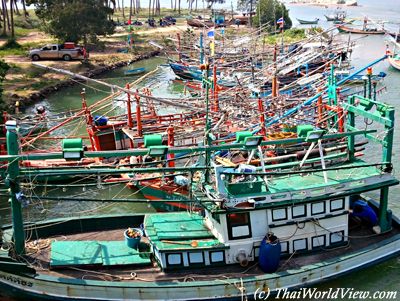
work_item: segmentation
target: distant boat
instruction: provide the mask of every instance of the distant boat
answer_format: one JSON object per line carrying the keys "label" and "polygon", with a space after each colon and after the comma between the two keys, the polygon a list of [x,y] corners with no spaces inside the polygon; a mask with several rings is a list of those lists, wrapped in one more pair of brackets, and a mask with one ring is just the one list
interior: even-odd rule
{"label": "distant boat", "polygon": [[339,31],[340,32],[346,33],[361,34],[366,34],[381,35],[386,33],[386,31],[384,30],[379,30],[375,28],[358,29],[356,28],[350,27],[343,25],[338,25],[337,28]]}
{"label": "distant boat", "polygon": [[304,25],[309,24],[318,24],[319,20],[317,17],[315,20],[311,20],[313,21],[298,19],[297,17],[297,19],[299,23]]}
{"label": "distant boat", "polygon": [[328,22],[329,21],[342,21],[346,18],[347,14],[345,11],[340,10],[336,10],[332,15],[324,15]]}
{"label": "distant boat", "polygon": [[124,75],[137,75],[142,74],[146,72],[146,70],[143,66],[142,68],[137,68],[124,71]]}
{"label": "distant boat", "polygon": [[345,4],[348,6],[358,6],[358,5],[357,1],[349,0],[347,0]]}

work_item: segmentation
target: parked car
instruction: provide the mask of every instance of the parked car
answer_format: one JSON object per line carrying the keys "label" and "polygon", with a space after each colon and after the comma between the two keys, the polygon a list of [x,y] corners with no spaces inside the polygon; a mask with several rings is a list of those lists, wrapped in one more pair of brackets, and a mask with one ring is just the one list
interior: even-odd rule
{"label": "parked car", "polygon": [[65,61],[70,61],[74,59],[84,59],[89,56],[84,48],[75,46],[75,44],[71,42],[67,42],[63,44],[50,44],[43,47],[39,49],[34,49],[29,52],[29,56],[33,61],[37,61],[41,59],[62,59]]}

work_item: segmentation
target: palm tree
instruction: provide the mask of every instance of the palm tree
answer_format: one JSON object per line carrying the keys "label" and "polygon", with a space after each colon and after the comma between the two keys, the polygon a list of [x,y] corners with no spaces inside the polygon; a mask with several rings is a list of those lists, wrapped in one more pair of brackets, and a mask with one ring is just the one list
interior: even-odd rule
{"label": "palm tree", "polygon": [[25,18],[29,16],[29,14],[26,9],[26,5],[25,0],[21,0],[23,6],[24,14]]}
{"label": "palm tree", "polygon": [[122,0],[122,4],[121,2],[122,6],[122,12],[123,20],[125,20],[125,13],[124,4],[124,0]]}
{"label": "palm tree", "polygon": [[18,10],[17,0],[12,0],[10,1],[14,1],[14,8],[15,12],[19,17],[21,15],[19,9]]}
{"label": "palm tree", "polygon": [[10,0],[10,15],[11,31],[11,39],[14,39],[15,38],[14,23],[14,18],[13,5],[14,1],[12,0]]}
{"label": "palm tree", "polygon": [[7,13],[7,9],[5,4],[5,0],[2,0],[2,15],[3,27],[3,31],[2,35],[4,36],[6,35],[7,19],[8,14]]}

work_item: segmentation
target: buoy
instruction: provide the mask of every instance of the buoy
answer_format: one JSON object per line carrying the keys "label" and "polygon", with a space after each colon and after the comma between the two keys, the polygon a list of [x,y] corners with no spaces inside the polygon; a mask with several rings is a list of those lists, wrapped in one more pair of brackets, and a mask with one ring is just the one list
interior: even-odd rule
{"label": "buoy", "polygon": [[259,253],[259,265],[263,272],[268,273],[272,273],[276,272],[279,266],[281,251],[281,246],[278,238],[272,234],[268,234],[262,241],[260,246]]}

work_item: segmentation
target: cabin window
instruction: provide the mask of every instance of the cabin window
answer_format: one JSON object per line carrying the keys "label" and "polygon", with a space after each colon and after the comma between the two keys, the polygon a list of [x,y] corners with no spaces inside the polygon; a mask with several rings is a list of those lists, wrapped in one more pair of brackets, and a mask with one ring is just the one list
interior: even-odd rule
{"label": "cabin window", "polygon": [[286,242],[281,242],[281,253],[289,253],[289,242],[285,241]]}
{"label": "cabin window", "polygon": [[169,254],[166,254],[167,258],[167,264],[173,266],[178,266],[183,264],[183,260],[182,255],[181,253],[173,253]]}
{"label": "cabin window", "polygon": [[218,214],[212,213],[212,217],[216,222],[220,223],[220,214]]}
{"label": "cabin window", "polygon": [[316,202],[311,204],[311,213],[312,215],[316,215],[325,213],[325,202]]}
{"label": "cabin window", "polygon": [[307,238],[303,238],[305,239],[298,239],[293,241],[293,250],[296,251],[306,250],[307,248]]}
{"label": "cabin window", "polygon": [[326,245],[326,236],[324,235],[319,235],[321,236],[316,236],[312,237],[312,248],[317,248],[322,247]]}
{"label": "cabin window", "polygon": [[339,243],[344,241],[344,231],[336,231],[338,232],[331,233],[330,236],[330,244],[334,244]]}
{"label": "cabin window", "polygon": [[254,247],[254,256],[255,258],[259,257],[259,253],[260,249],[259,247]]}
{"label": "cabin window", "polygon": [[287,218],[287,208],[281,208],[277,209],[273,209],[272,212],[272,221],[279,221],[286,220]]}
{"label": "cabin window", "polygon": [[224,251],[211,251],[210,253],[209,251],[210,259],[210,263],[223,263],[224,261]]}
{"label": "cabin window", "polygon": [[188,253],[189,257],[189,264],[200,264],[204,263],[204,257],[203,252],[190,252]]}
{"label": "cabin window", "polygon": [[228,233],[229,239],[236,239],[247,238],[251,237],[251,232],[250,217],[248,212],[244,212],[246,213],[235,213],[227,214],[227,219]]}
{"label": "cabin window", "polygon": [[292,209],[292,217],[295,218],[306,217],[307,215],[306,205],[300,205],[296,206],[293,206]]}
{"label": "cabin window", "polygon": [[331,200],[330,203],[330,211],[332,212],[342,210],[344,209],[345,205],[344,199],[337,199],[335,200]]}

